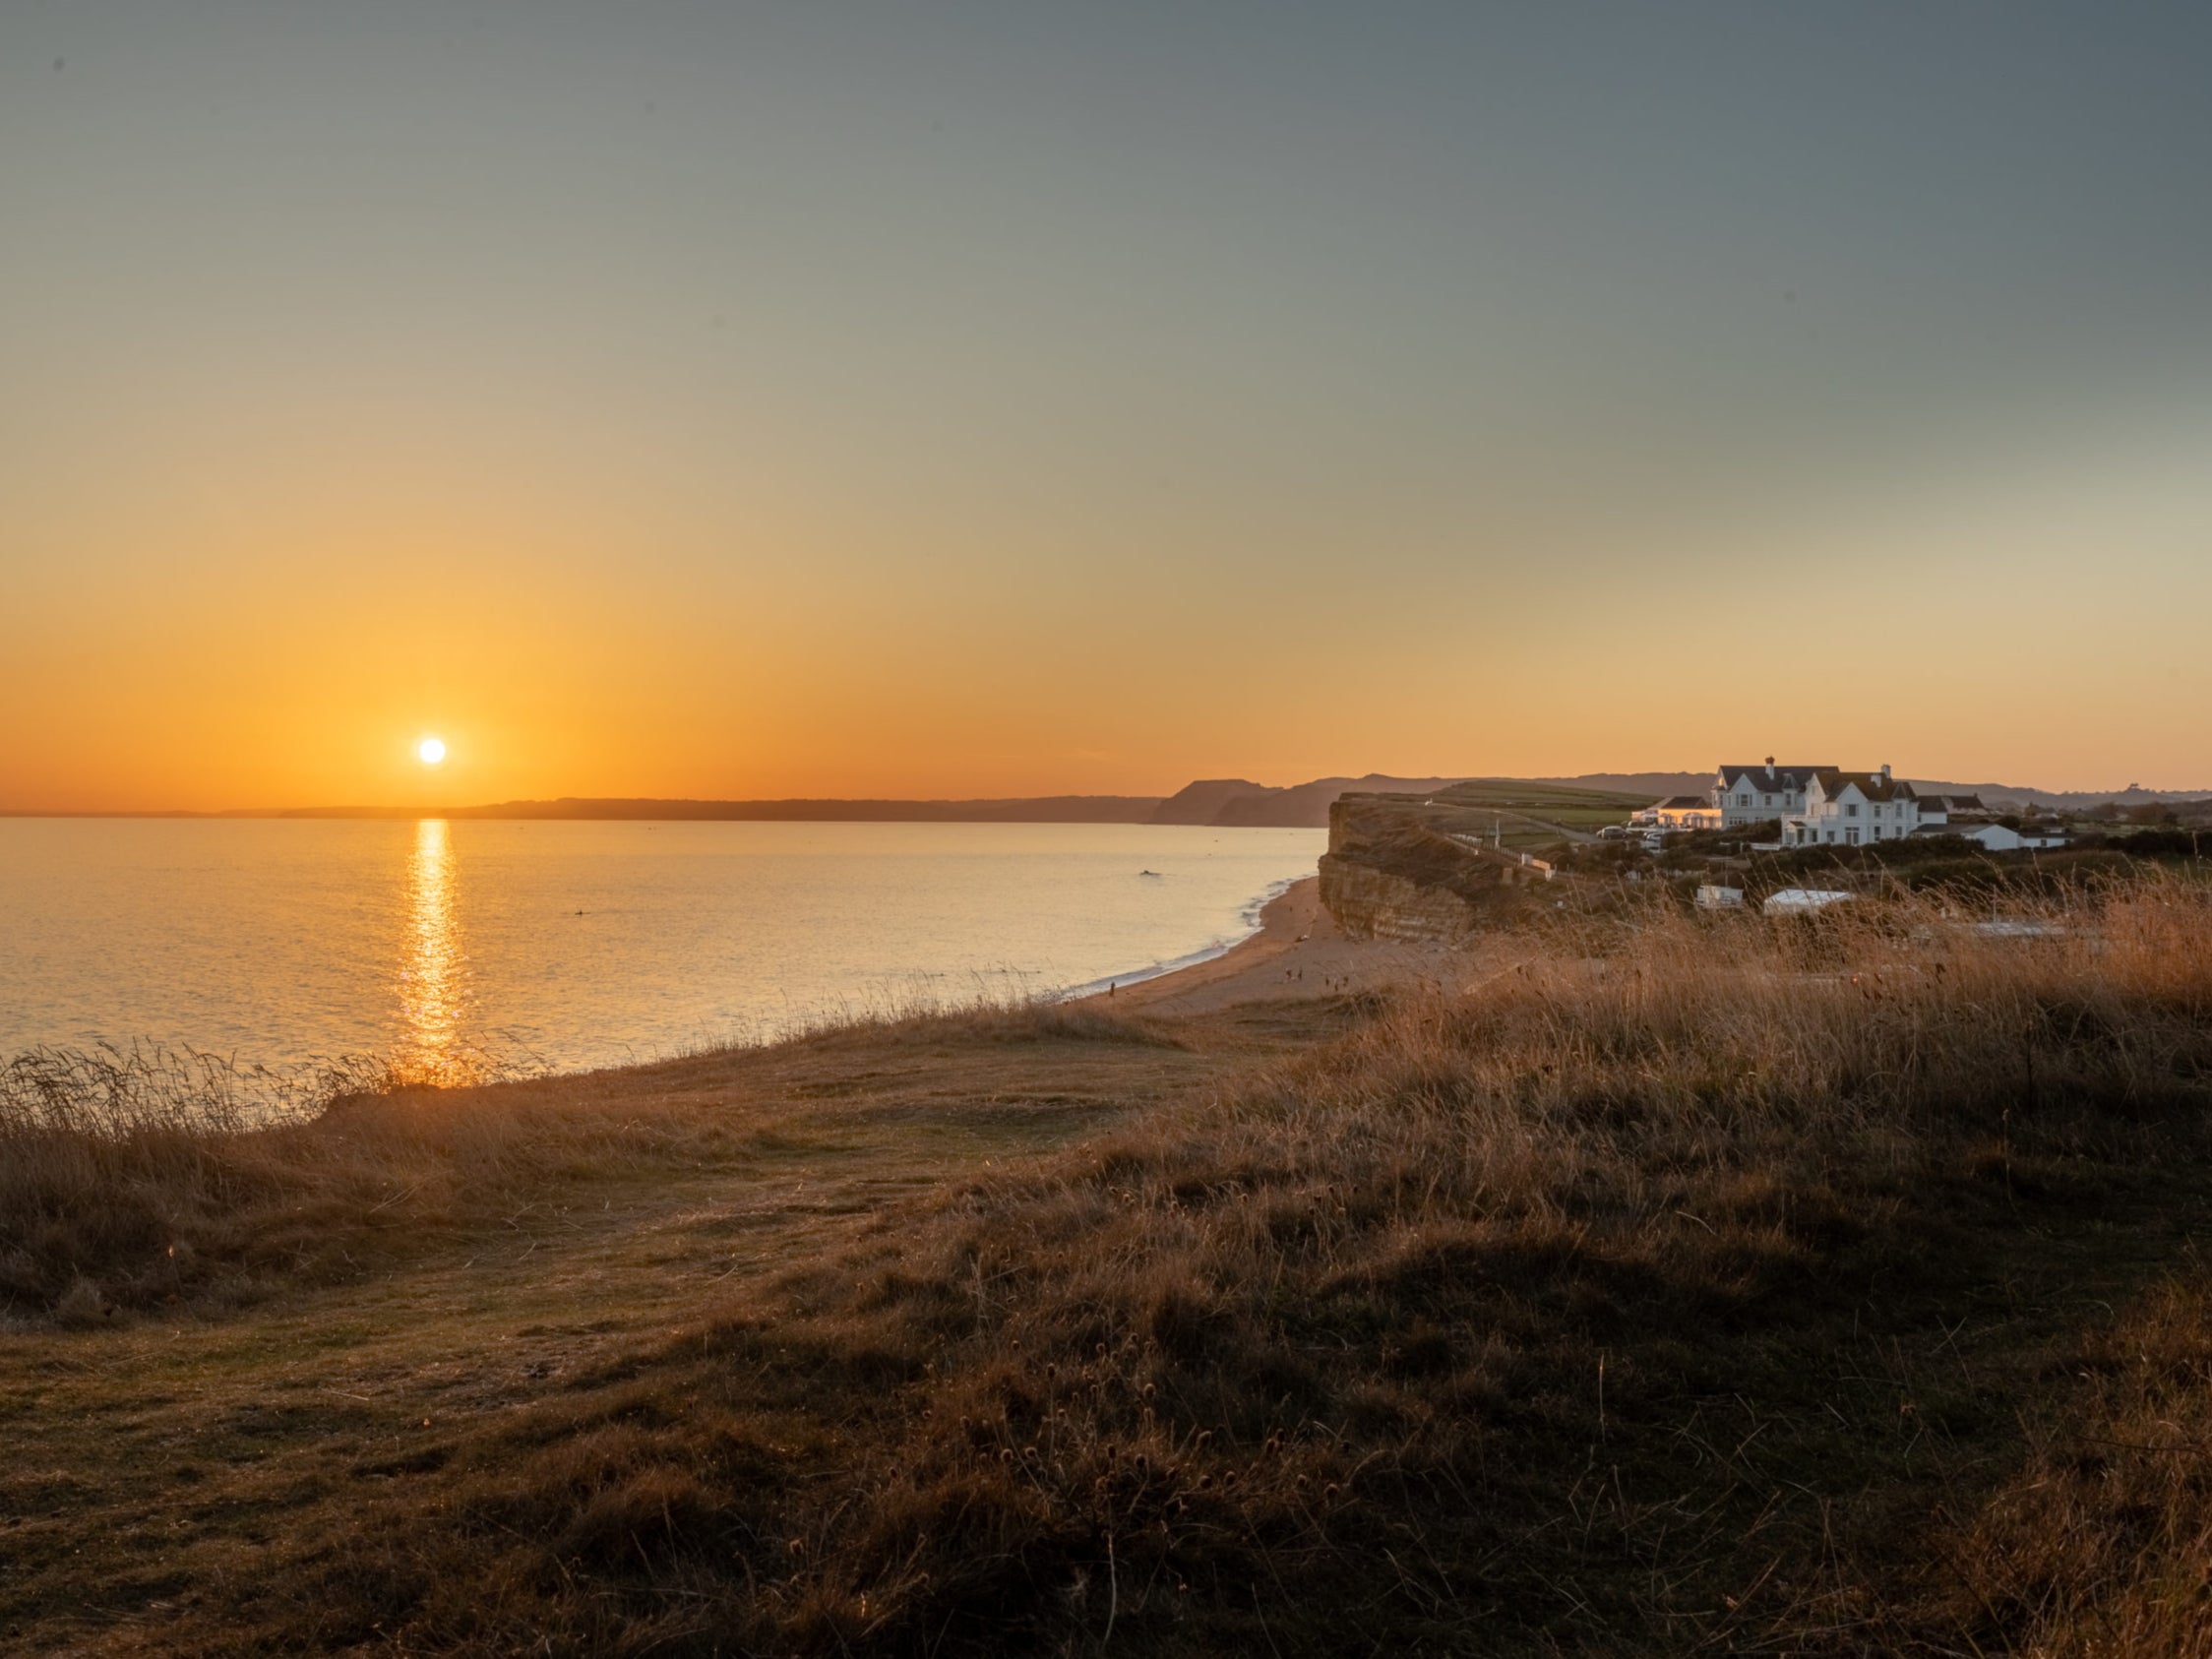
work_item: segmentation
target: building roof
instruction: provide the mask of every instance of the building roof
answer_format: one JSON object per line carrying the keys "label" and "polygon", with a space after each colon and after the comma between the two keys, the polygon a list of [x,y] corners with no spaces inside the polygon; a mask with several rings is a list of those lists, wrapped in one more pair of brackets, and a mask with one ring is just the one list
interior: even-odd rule
{"label": "building roof", "polygon": [[1817,774],[1823,793],[1832,799],[1847,786],[1856,785],[1864,796],[1871,801],[1909,800],[1918,798],[1909,782],[1875,772],[1854,772],[1822,768]]}
{"label": "building roof", "polygon": [[1775,766],[1770,776],[1764,762],[1749,765],[1722,765],[1719,771],[1724,787],[1734,787],[1740,777],[1750,773],[1752,786],[1767,789],[1790,789],[1802,792],[1816,773],[1833,769],[1829,767],[1809,765]]}
{"label": "building roof", "polygon": [[1680,794],[1665,799],[1655,804],[1656,810],[1712,810],[1712,804],[1706,796],[1699,794]]}
{"label": "building roof", "polygon": [[1930,810],[1953,812],[1981,812],[1987,810],[1978,794],[1946,795],[1920,795],[1923,810]]}

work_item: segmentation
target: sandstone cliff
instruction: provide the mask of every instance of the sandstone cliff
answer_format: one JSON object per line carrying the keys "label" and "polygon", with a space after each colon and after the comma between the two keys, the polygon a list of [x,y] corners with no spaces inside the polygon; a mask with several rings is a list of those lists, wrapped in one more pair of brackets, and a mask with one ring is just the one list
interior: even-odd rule
{"label": "sandstone cliff", "polygon": [[1496,919],[1514,904],[1514,872],[1504,862],[1426,827],[1418,797],[1347,794],[1329,808],[1329,849],[1320,860],[1320,898],[1341,928],[1352,937],[1429,943],[1457,939]]}
{"label": "sandstone cliff", "polygon": [[1453,941],[1473,931],[1480,921],[1477,905],[1450,890],[1425,885],[1379,868],[1334,855],[1323,855],[1320,861],[1320,900],[1349,937],[1425,943]]}

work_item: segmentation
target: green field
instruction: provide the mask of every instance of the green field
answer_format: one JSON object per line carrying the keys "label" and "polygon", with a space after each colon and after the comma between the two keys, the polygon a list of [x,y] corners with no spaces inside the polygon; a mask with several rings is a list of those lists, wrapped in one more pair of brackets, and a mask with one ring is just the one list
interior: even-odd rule
{"label": "green field", "polygon": [[1423,828],[1450,835],[1479,835],[1507,849],[1542,854],[1566,844],[1561,830],[1591,835],[1610,825],[1625,824],[1632,813],[1650,804],[1644,797],[1505,779],[1473,779],[1427,795],[1392,797],[1405,802]]}
{"label": "green field", "polygon": [[1577,829],[1594,830],[1608,824],[1625,823],[1629,815],[1651,803],[1643,796],[1532,783],[1513,779],[1473,779],[1439,792],[1436,799],[1466,807],[1512,809]]}

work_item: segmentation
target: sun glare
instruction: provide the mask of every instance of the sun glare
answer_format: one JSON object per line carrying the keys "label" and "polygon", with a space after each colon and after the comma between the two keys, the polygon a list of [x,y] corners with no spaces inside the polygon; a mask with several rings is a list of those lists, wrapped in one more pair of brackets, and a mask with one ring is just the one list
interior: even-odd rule
{"label": "sun glare", "polygon": [[447,750],[445,743],[439,737],[432,736],[423,738],[418,746],[418,756],[425,765],[436,766],[442,763],[446,758]]}

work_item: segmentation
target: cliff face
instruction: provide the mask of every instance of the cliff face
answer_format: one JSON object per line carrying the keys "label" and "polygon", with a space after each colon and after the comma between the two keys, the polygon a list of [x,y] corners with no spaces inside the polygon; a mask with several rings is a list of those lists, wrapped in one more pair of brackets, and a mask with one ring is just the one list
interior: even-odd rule
{"label": "cliff face", "polygon": [[1449,942],[1473,932],[1481,915],[1475,903],[1447,889],[1426,885],[1371,865],[1326,853],[1319,860],[1320,899],[1348,937],[1425,943]]}
{"label": "cliff face", "polygon": [[1341,797],[1329,808],[1329,849],[1320,860],[1320,898],[1339,926],[1351,937],[1423,942],[1449,941],[1473,931],[1509,899],[1509,876],[1500,863],[1446,836],[1423,828],[1415,802],[1383,796],[1354,795]]}

